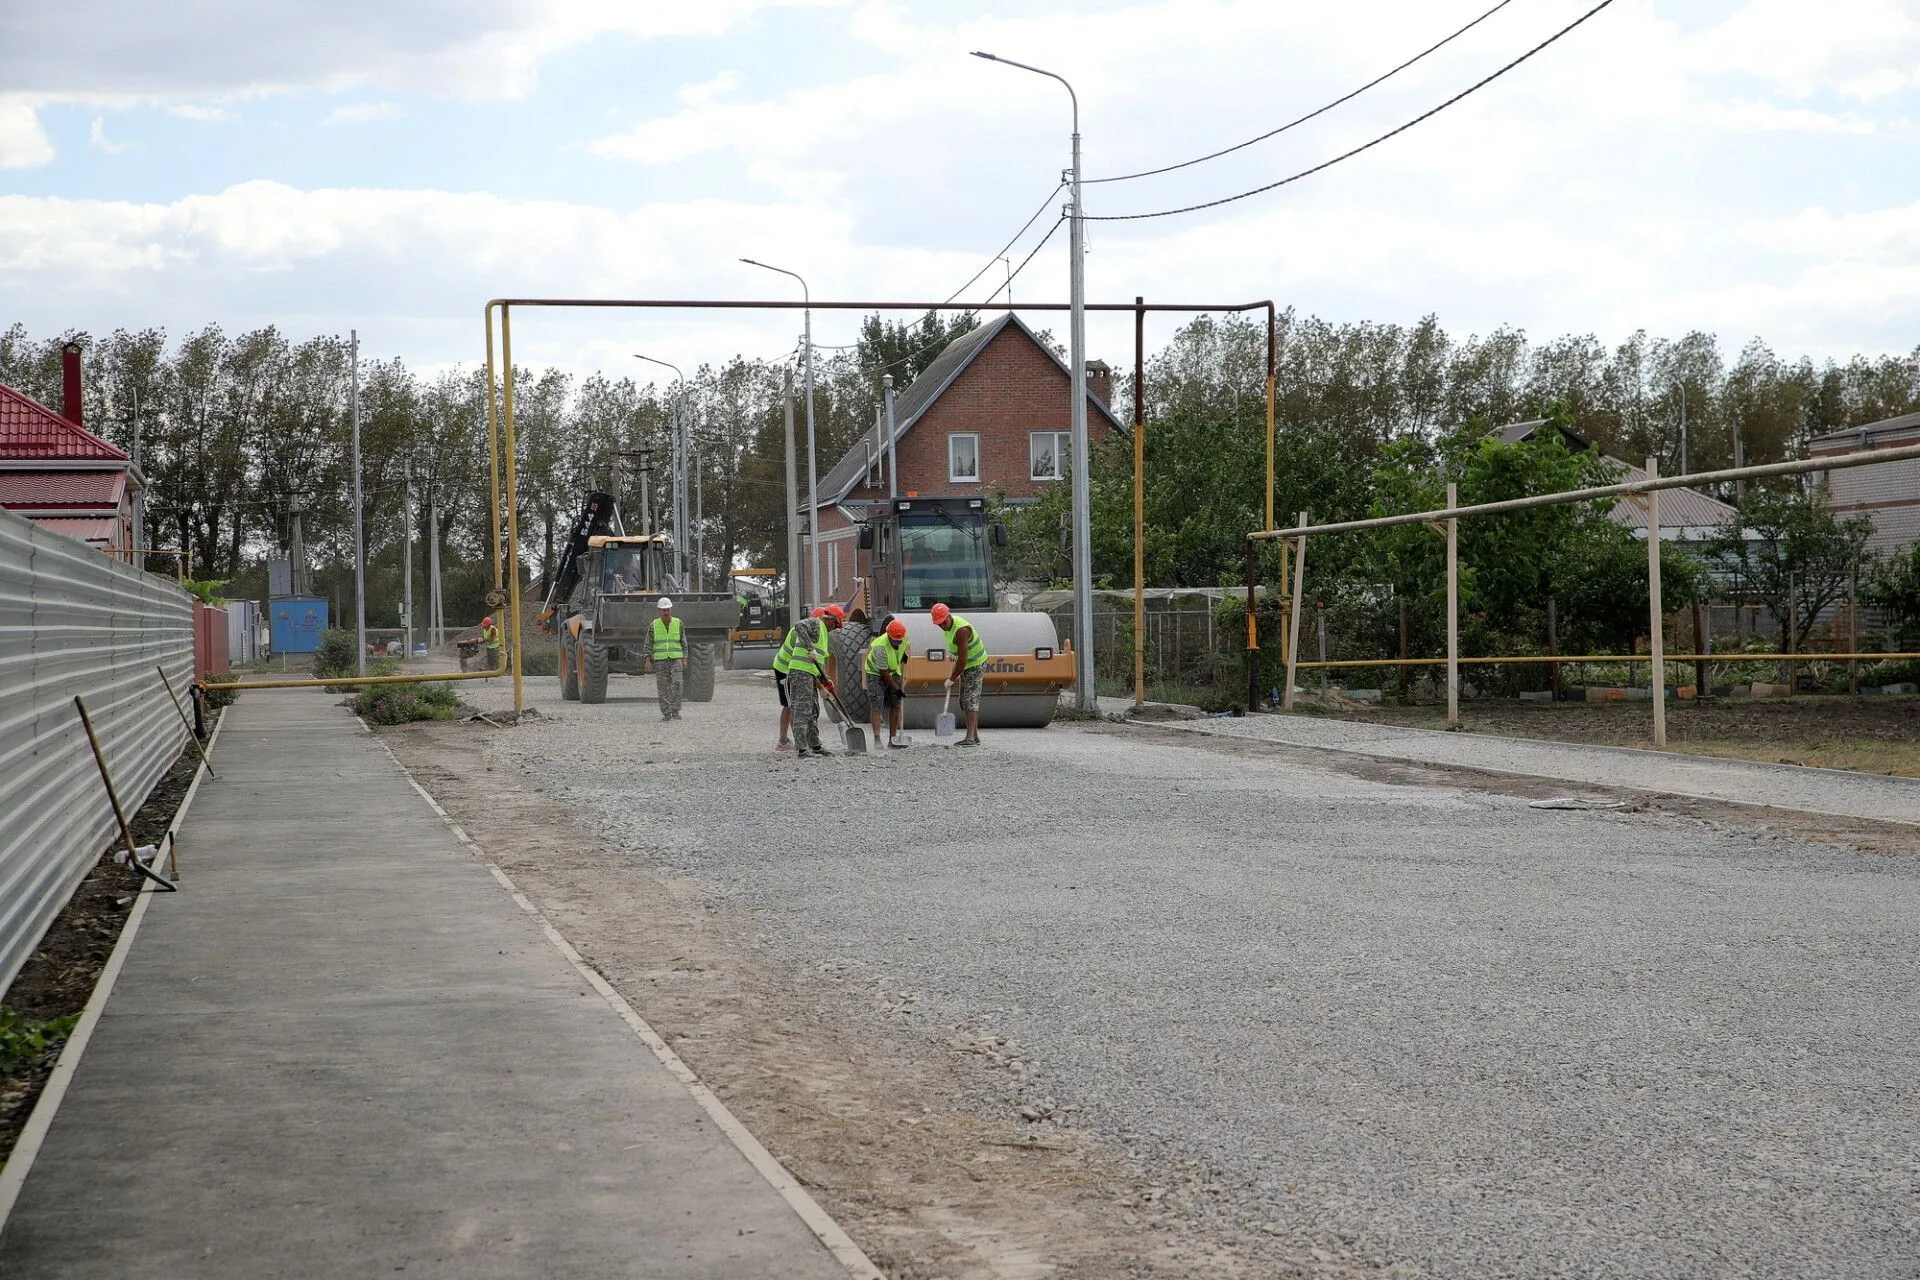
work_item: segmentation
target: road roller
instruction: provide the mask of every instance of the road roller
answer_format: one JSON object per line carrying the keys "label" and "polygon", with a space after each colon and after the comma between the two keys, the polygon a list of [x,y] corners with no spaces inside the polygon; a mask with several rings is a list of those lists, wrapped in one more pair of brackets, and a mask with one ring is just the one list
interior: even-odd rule
{"label": "road roller", "polygon": [[786,609],[784,591],[779,582],[779,571],[770,567],[735,570],[730,576],[730,585],[740,605],[740,619],[730,635],[726,664],[730,670],[770,670],[784,638]]}
{"label": "road roller", "polygon": [[[983,498],[905,498],[871,504],[858,534],[862,574],[854,602],[877,627],[888,614],[906,622],[911,655],[906,666],[905,727],[930,730],[942,707],[954,654],[928,612],[941,602],[973,625],[988,655],[980,715],[982,728],[1038,728],[1048,725],[1058,709],[1058,694],[1075,683],[1075,656],[1061,645],[1052,617],[1043,613],[996,611],[993,589],[992,548],[1005,543],[1004,527],[988,520]],[[849,713],[859,720],[868,715],[861,664],[872,630],[852,622],[833,634],[838,686]]]}

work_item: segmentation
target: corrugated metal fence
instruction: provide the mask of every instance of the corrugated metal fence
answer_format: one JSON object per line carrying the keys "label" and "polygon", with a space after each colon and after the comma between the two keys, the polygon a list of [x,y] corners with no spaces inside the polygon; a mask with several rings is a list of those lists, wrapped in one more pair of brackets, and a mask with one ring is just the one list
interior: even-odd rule
{"label": "corrugated metal fence", "polygon": [[186,733],[155,671],[161,665],[183,693],[193,671],[194,618],[191,597],[175,586],[0,510],[0,996],[116,829],[114,820],[72,702],[76,693],[85,699],[128,813],[140,805],[186,743]]}

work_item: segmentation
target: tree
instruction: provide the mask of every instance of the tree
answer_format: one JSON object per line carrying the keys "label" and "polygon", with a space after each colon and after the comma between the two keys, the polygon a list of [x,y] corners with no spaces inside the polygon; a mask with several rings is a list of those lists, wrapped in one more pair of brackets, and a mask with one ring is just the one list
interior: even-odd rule
{"label": "tree", "polygon": [[1755,488],[1738,504],[1732,517],[1704,543],[1704,552],[1740,593],[1759,601],[1777,623],[1784,642],[1797,653],[1820,614],[1845,596],[1852,576],[1864,567],[1871,568],[1865,546],[1873,530],[1870,518],[1857,515],[1840,521],[1826,506],[1822,489]]}

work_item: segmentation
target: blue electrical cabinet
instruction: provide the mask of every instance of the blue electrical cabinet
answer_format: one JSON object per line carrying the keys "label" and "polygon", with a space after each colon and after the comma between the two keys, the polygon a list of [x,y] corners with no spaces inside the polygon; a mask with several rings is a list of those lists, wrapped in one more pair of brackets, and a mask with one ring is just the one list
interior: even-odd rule
{"label": "blue electrical cabinet", "polygon": [[316,597],[284,596],[271,599],[269,605],[272,653],[277,654],[298,654],[315,652],[328,625],[328,600]]}

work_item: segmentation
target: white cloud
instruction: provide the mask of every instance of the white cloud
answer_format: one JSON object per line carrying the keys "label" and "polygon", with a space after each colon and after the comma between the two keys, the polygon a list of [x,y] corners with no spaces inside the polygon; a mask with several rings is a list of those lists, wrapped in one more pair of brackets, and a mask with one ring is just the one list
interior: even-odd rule
{"label": "white cloud", "polygon": [[50,163],[57,153],[40,124],[34,104],[19,98],[0,97],[0,169],[36,167]]}
{"label": "white cloud", "polygon": [[178,118],[199,122],[226,122],[236,118],[233,112],[225,108],[200,104],[180,104],[168,108],[168,113]]}
{"label": "white cloud", "polygon": [[369,104],[360,104],[337,107],[326,115],[320,122],[323,126],[369,123],[387,119],[398,118],[402,113],[397,105],[386,102]]}
{"label": "white cloud", "polygon": [[130,149],[130,145],[113,141],[106,137],[104,115],[95,115],[91,122],[89,130],[89,145],[94,149],[109,155],[122,154]]}

